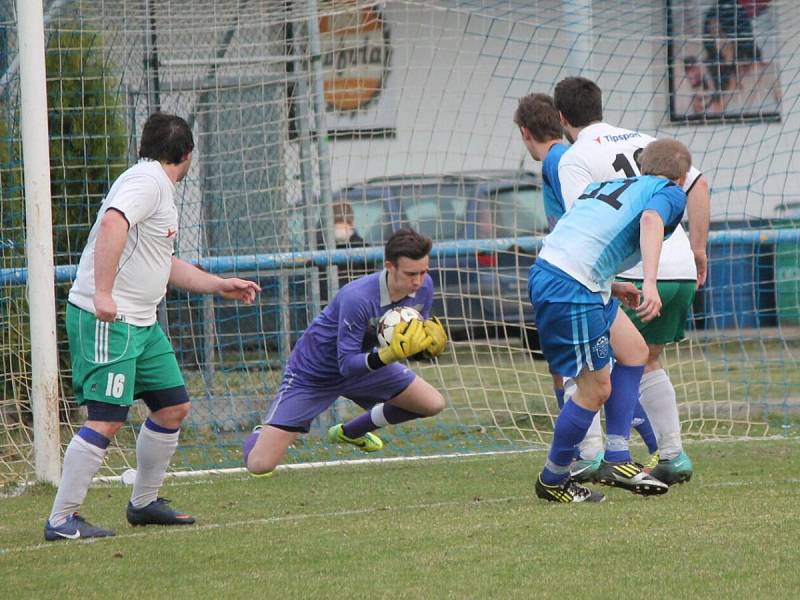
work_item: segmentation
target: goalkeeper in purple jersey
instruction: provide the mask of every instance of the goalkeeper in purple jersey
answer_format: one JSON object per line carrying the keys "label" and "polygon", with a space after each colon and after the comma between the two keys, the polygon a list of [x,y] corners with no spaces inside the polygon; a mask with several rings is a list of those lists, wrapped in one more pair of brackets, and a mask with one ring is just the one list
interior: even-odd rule
{"label": "goalkeeper in purple jersey", "polygon": [[[339,396],[347,397],[367,411],[347,423],[334,425],[328,432],[331,442],[352,444],[367,452],[381,450],[383,442],[373,431],[384,426],[436,415],[444,409],[445,401],[441,393],[399,361],[424,352],[434,358],[444,351],[448,337],[437,318],[429,318],[433,299],[433,282],[428,274],[431,240],[410,229],[401,229],[393,234],[386,243],[384,270],[357,279],[342,287],[332,301],[314,320],[298,341],[289,358],[277,393],[263,420],[263,424],[244,441],[244,458],[246,467],[253,475],[269,475],[281,463],[287,450],[300,433],[307,433],[313,420],[332,405]],[[377,350],[377,322],[389,308],[410,306],[420,312],[425,320],[402,323],[396,327],[389,346]]]}

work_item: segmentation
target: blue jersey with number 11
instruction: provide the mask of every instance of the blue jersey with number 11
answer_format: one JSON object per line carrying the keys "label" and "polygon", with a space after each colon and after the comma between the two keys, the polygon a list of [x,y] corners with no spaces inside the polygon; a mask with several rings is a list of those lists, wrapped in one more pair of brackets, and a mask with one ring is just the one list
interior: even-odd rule
{"label": "blue jersey with number 11", "polygon": [[540,256],[578,281],[592,291],[602,293],[606,300],[610,295],[611,284],[618,273],[640,261],[640,218],[645,210],[654,210],[660,215],[665,225],[665,231],[668,235],[681,220],[686,204],[686,194],[678,185],[666,178],[648,175],[591,184],[557,223],[555,229],[545,238]]}

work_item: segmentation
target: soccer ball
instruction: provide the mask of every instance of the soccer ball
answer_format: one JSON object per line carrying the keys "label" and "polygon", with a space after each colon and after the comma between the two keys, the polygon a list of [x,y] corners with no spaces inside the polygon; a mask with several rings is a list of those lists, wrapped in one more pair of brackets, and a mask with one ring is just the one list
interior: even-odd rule
{"label": "soccer ball", "polygon": [[410,322],[414,320],[423,320],[422,316],[416,309],[409,307],[395,307],[388,310],[380,319],[377,326],[377,336],[380,347],[387,347],[391,341],[395,327],[402,322]]}

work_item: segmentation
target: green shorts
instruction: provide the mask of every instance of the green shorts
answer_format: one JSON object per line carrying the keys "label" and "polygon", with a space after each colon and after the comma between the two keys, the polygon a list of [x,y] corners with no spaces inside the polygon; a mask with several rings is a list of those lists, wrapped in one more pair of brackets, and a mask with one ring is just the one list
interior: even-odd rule
{"label": "green shorts", "polygon": [[[648,323],[643,323],[636,315],[635,311],[622,307],[640,332],[648,344],[659,345],[681,341],[684,337],[684,331],[688,316],[689,310],[693,302],[696,290],[696,282],[689,280],[665,280],[657,282],[657,288],[662,302],[661,315]],[[619,279],[619,281],[627,281],[632,283],[641,291],[642,281],[638,280]]]}
{"label": "green shorts", "polygon": [[141,393],[166,389],[185,385],[172,347],[158,323],[144,327],[132,325],[120,321],[108,322],[100,321],[91,313],[68,303],[66,314],[66,321],[72,367],[73,388],[76,400],[79,404],[91,401],[130,406]]}

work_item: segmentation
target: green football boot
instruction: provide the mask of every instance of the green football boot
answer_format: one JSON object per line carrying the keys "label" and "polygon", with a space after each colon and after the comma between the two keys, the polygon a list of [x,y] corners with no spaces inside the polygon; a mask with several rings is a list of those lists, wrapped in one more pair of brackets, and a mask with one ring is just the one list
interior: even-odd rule
{"label": "green football boot", "polygon": [[605,453],[601,451],[596,455],[594,459],[578,459],[574,461],[570,467],[570,477],[575,481],[579,483],[590,483],[596,481],[596,476],[602,462]]}
{"label": "green football boot", "polygon": [[691,460],[685,452],[681,451],[679,455],[672,459],[668,460],[659,460],[657,464],[651,473],[652,476],[669,485],[681,484],[687,482],[691,479],[693,472],[693,464]]}
{"label": "green football boot", "polygon": [[368,432],[363,436],[352,438],[347,437],[344,433],[342,424],[338,424],[331,427],[328,432],[328,438],[331,443],[345,443],[353,445],[365,452],[373,452],[381,450],[384,445],[382,440],[375,434]]}

